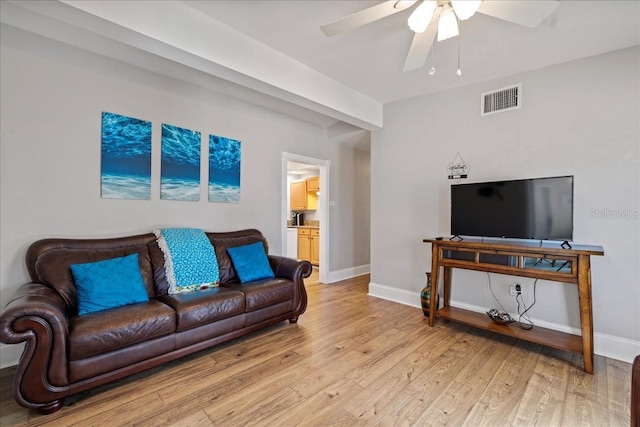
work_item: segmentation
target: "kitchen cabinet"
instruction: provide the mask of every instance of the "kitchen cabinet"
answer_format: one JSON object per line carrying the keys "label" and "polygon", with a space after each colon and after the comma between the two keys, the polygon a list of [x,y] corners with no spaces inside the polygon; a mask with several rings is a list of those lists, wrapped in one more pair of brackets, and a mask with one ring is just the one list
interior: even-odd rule
{"label": "kitchen cabinet", "polygon": [[310,261],[311,256],[310,235],[310,229],[304,229],[300,228],[302,229],[298,229],[298,259]]}
{"label": "kitchen cabinet", "polygon": [[314,265],[319,265],[320,259],[319,248],[320,238],[319,233],[319,229],[312,229],[310,239],[310,262]]}
{"label": "kitchen cabinet", "polygon": [[320,191],[319,178],[320,177],[311,177],[306,180],[307,187],[307,191],[310,192],[316,192]]}
{"label": "kitchen cabinet", "polygon": [[301,181],[299,182],[292,182],[290,186],[290,210],[305,210],[307,205],[306,196],[306,181]]}
{"label": "kitchen cabinet", "polygon": [[290,210],[317,210],[317,196],[315,192],[308,191],[307,186],[307,180],[304,181],[292,182],[290,186]]}
{"label": "kitchen cabinet", "polygon": [[310,261],[314,265],[319,265],[320,258],[319,255],[319,229],[300,228],[298,231],[298,259]]}

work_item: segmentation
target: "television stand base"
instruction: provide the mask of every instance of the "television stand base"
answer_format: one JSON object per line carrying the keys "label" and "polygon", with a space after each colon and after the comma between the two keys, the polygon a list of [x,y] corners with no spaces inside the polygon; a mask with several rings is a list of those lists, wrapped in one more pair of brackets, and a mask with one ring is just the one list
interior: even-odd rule
{"label": "television stand base", "polygon": [[[430,307],[437,307],[436,295],[441,295],[442,308],[429,311],[428,326],[434,326],[437,317],[558,349],[576,353],[582,355],[585,373],[592,374],[594,369],[593,329],[590,256],[604,256],[603,247],[574,244],[571,249],[549,242],[542,245],[530,242],[505,242],[499,241],[489,242],[468,237],[462,242],[428,239],[422,241],[431,244],[431,279],[432,287]],[[453,269],[464,269],[573,284],[577,285],[581,332],[580,336],[537,327],[529,331],[513,325],[499,325],[482,313],[477,313],[450,306],[452,286]],[[560,268],[549,268],[546,262],[538,262],[542,259],[555,263],[562,264]],[[442,292],[438,287],[440,274],[442,277]]]}

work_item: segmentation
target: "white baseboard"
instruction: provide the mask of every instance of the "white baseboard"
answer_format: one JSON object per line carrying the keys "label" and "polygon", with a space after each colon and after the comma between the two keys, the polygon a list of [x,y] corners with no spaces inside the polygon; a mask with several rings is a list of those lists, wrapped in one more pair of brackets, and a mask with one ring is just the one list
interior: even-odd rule
{"label": "white baseboard", "polygon": [[601,333],[594,333],[594,352],[599,355],[610,358],[630,363],[632,363],[635,357],[640,354],[640,342]]}
{"label": "white baseboard", "polygon": [[[594,332],[594,353],[606,357],[629,363],[632,363],[635,356],[640,355],[640,341],[636,341],[601,333]],[[420,295],[416,292],[412,292],[383,285],[370,282],[368,295],[417,308],[421,308]],[[580,329],[564,325],[553,323],[538,319],[531,319],[535,325],[548,329],[576,335],[581,335]],[[452,300],[451,306],[477,312],[484,313],[488,308],[481,307],[459,302]],[[511,313],[513,317],[515,313]]]}
{"label": "white baseboard", "polygon": [[368,263],[367,265],[363,265],[345,269],[341,270],[328,272],[327,277],[327,283],[333,283],[366,274],[370,273],[370,266]]}
{"label": "white baseboard", "polygon": [[379,298],[406,305],[418,308],[421,308],[420,295],[419,293],[409,291],[395,288],[370,282],[368,295]]}

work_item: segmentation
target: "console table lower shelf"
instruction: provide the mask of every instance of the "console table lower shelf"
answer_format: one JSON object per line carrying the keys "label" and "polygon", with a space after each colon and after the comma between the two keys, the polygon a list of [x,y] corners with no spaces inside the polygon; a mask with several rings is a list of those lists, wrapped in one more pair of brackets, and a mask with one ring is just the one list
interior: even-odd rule
{"label": "console table lower shelf", "polygon": [[437,317],[449,320],[458,323],[482,329],[523,340],[550,347],[579,354],[583,353],[582,337],[549,329],[542,328],[537,326],[529,330],[524,330],[514,323],[503,325],[494,322],[485,314],[449,306],[440,309],[435,313]]}

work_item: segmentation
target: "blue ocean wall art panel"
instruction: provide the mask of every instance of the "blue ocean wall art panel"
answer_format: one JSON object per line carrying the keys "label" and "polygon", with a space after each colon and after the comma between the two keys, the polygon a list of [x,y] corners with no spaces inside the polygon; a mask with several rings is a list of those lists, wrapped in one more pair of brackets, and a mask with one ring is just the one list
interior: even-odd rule
{"label": "blue ocean wall art panel", "polygon": [[208,198],[210,202],[235,203],[240,203],[241,144],[239,141],[214,135],[209,135],[209,183]]}
{"label": "blue ocean wall art panel", "polygon": [[161,171],[161,199],[170,200],[198,201],[200,197],[200,165],[201,133],[194,131],[162,123]]}
{"label": "blue ocean wall art panel", "polygon": [[147,200],[151,198],[151,165],[152,127],[151,122],[107,112],[102,112],[101,162],[101,197],[119,199],[138,199]]}

